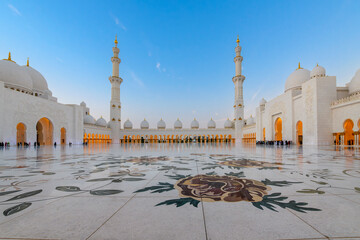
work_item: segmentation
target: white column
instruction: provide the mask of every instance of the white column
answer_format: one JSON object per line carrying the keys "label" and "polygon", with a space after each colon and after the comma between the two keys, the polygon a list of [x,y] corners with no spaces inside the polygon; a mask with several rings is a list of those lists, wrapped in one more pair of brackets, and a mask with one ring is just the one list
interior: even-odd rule
{"label": "white column", "polygon": [[235,49],[235,51],[236,55],[234,59],[235,65],[235,75],[232,79],[235,87],[235,92],[234,111],[235,133],[235,137],[237,141],[241,141],[242,139],[242,130],[244,118],[244,112],[243,91],[243,83],[245,79],[245,76],[241,75],[242,71],[242,62],[243,58],[241,55],[241,46],[239,46],[239,37],[237,40],[237,45]]}
{"label": "white column", "polygon": [[111,123],[110,126],[112,131],[111,132],[112,143],[119,143],[120,132],[121,124],[121,113],[120,90],[120,86],[123,80],[119,77],[119,65],[121,61],[122,60],[118,57],[120,51],[117,47],[118,42],[116,37],[114,44],[115,42],[115,47],[112,48],[114,56],[111,59],[113,69],[112,70],[112,76],[108,77],[111,84],[111,90],[110,113],[110,119]]}

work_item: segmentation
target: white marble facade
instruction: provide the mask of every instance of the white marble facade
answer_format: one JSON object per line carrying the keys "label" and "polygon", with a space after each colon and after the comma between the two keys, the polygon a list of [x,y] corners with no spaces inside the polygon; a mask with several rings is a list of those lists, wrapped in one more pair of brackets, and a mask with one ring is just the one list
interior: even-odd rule
{"label": "white marble facade", "polygon": [[43,144],[66,143],[80,144],[86,141],[119,143],[126,138],[162,139],[164,140],[189,137],[202,136],[215,139],[228,139],[247,142],[279,140],[314,145],[342,144],[346,143],[359,144],[360,110],[360,69],[345,87],[337,87],[335,76],[327,76],[325,68],[317,65],[311,72],[299,66],[286,80],[284,93],[268,101],[262,98],[256,110],[256,116],[245,119],[244,114],[243,85],[245,78],[242,74],[242,64],[241,47],[238,40],[235,49],[235,75],[232,80],[234,84],[234,119],[225,121],[224,126],[216,126],[216,122],[211,119],[206,126],[200,126],[195,118],[191,123],[190,128],[184,129],[179,119],[172,124],[161,120],[157,123],[156,128],[149,128],[150,124],[144,119],[139,128],[135,129],[130,119],[122,122],[121,115],[120,86],[123,81],[119,73],[120,58],[117,39],[112,50],[114,55],[111,59],[113,70],[109,80],[111,84],[110,117],[108,122],[104,118],[94,119],[90,114],[90,109],[85,103],[68,105],[59,103],[48,88],[45,78],[28,64],[22,67],[12,60],[10,53],[8,58],[0,61],[0,142],[9,142],[12,146],[20,142],[39,142]]}

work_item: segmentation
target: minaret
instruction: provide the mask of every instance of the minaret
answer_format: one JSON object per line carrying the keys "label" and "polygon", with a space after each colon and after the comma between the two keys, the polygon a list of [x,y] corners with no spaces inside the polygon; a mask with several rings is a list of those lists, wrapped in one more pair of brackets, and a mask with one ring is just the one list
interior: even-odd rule
{"label": "minaret", "polygon": [[120,91],[120,86],[123,81],[119,76],[119,65],[121,61],[119,57],[118,56],[120,51],[117,47],[118,42],[116,37],[114,42],[116,46],[112,48],[114,56],[110,59],[113,65],[112,76],[109,77],[109,78],[111,85],[111,90],[110,113],[110,119],[111,123],[110,125],[111,129],[111,133],[112,143],[119,143],[121,123],[121,114]]}
{"label": "minaret", "polygon": [[245,76],[241,75],[242,71],[242,62],[243,58],[241,55],[241,46],[239,46],[239,38],[238,36],[236,43],[237,41],[237,47],[236,45],[235,51],[236,55],[234,59],[235,65],[235,75],[232,79],[233,82],[235,86],[235,100],[234,109],[235,135],[236,141],[242,140],[242,129],[244,120],[243,87],[243,83],[245,79]]}

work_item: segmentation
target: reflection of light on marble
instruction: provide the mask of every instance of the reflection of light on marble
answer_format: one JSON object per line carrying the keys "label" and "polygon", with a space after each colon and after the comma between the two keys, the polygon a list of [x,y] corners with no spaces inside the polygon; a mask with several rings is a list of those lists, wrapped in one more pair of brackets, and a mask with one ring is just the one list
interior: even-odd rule
{"label": "reflection of light on marble", "polygon": [[[146,235],[147,239],[174,239],[172,233],[184,240],[182,233],[197,224],[191,231],[191,236],[186,239],[206,239],[194,236],[194,231],[205,232],[203,228],[204,217],[222,237],[217,239],[236,239],[249,228],[260,229],[265,225],[271,225],[271,230],[264,236],[262,231],[254,231],[245,239],[275,239],[288,233],[293,234],[295,229],[298,233],[290,236],[294,239],[317,237],[316,232],[308,235],[312,225],[322,229],[323,233],[330,236],[335,230],[337,235],[346,237],[349,232],[360,235],[358,225],[360,208],[357,189],[360,177],[360,157],[358,148],[345,148],[300,146],[257,146],[253,144],[242,145],[233,143],[129,143],[125,144],[97,144],[65,146],[42,146],[38,148],[14,148],[0,150],[0,233],[9,238],[17,239],[29,236],[38,239],[87,239],[99,226],[103,226],[95,239],[117,239],[116,236],[128,236],[123,239],[131,239],[132,234],[142,232],[135,239],[141,239]],[[303,224],[304,229],[299,229],[299,218],[286,209],[297,206],[289,211],[297,211],[310,224]],[[242,222],[237,228],[218,228],[219,219],[227,226],[231,226],[235,222]],[[22,193],[32,195],[17,201],[6,201]],[[195,180],[201,177],[201,183],[185,181],[186,178]],[[172,231],[169,235],[162,230],[164,226]],[[201,201],[204,194],[204,190],[208,195],[206,201]],[[287,231],[289,224],[297,228]],[[8,195],[3,192],[20,191]],[[73,223],[82,227],[75,230]],[[151,229],[145,227],[151,220]],[[245,222],[249,225],[239,231]],[[191,190],[200,191],[195,196]],[[306,214],[299,212],[303,206]],[[241,190],[245,195],[236,195]],[[242,217],[251,215],[250,220]],[[197,221],[187,221],[188,217]],[[157,236],[158,231],[165,235]],[[109,215],[114,217],[108,221]]]}

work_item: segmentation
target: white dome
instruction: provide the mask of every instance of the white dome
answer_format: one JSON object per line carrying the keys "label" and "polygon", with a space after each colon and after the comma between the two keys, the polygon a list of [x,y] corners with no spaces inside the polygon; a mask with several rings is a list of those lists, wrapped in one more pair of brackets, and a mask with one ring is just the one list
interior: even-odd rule
{"label": "white dome", "polygon": [[349,94],[352,94],[360,91],[360,70],[359,68],[350,82],[349,82],[348,86],[349,90]]}
{"label": "white dome", "polygon": [[124,125],[124,129],[132,129],[133,128],[133,124],[132,123],[129,119],[125,121]]}
{"label": "white dome", "polygon": [[310,74],[310,78],[321,77],[325,77],[326,73],[326,71],[324,67],[318,65],[314,67]]}
{"label": "white dome", "polygon": [[29,66],[22,66],[22,67],[30,76],[32,80],[33,84],[33,89],[35,92],[39,92],[46,93],[44,92],[49,89],[48,88],[47,82],[41,73]]}
{"label": "white dome", "polygon": [[5,85],[11,88],[32,92],[33,88],[33,83],[31,78],[27,71],[24,70],[24,69],[14,62],[9,60],[0,60],[0,81],[4,81]]}
{"label": "white dome", "polygon": [[224,124],[224,128],[233,128],[233,122],[228,119],[227,119]]}
{"label": "white dome", "polygon": [[107,126],[107,123],[105,119],[101,117],[96,121],[95,125],[105,127]]}
{"label": "white dome", "polygon": [[87,124],[93,124],[93,126],[96,122],[94,118],[90,115],[86,115],[84,118],[84,123]]}
{"label": "white dome", "polygon": [[262,98],[259,103],[259,105],[264,105],[268,102],[263,98]]}
{"label": "white dome", "polygon": [[86,104],[83,100],[80,104],[80,106],[85,107],[86,107]]}
{"label": "white dome", "polygon": [[286,81],[285,86],[285,92],[291,89],[300,88],[303,83],[310,79],[310,71],[306,69],[300,68],[299,68],[294,71],[294,72],[290,74]]}
{"label": "white dome", "polygon": [[110,128],[111,128],[111,122],[110,120],[107,124],[107,127]]}
{"label": "white dome", "polygon": [[207,127],[210,128],[216,128],[216,124],[214,120],[211,118],[211,119],[208,123]]}
{"label": "white dome", "polygon": [[164,120],[160,119],[158,123],[157,124],[157,128],[160,129],[165,129],[166,128],[166,124]]}
{"label": "white dome", "polygon": [[194,117],[194,119],[191,123],[191,129],[198,129],[199,127],[199,123]]}
{"label": "white dome", "polygon": [[177,119],[174,124],[174,128],[177,129],[181,129],[182,127],[182,122],[178,119]]}
{"label": "white dome", "polygon": [[149,129],[149,124],[145,118],[141,123],[140,126],[141,129]]}

